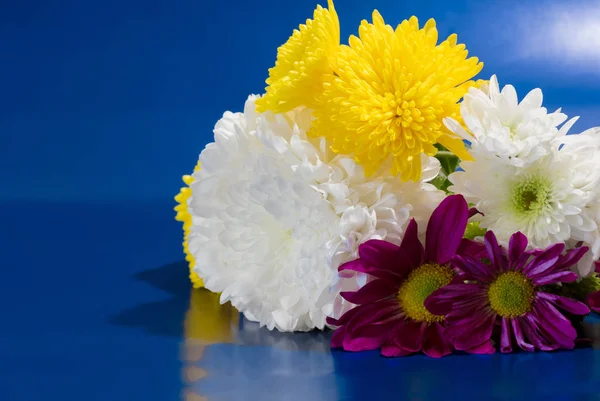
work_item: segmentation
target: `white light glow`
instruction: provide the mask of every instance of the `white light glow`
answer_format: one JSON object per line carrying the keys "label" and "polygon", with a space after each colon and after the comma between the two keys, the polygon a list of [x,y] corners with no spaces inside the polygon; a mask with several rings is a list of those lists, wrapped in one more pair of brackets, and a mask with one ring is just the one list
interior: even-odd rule
{"label": "white light glow", "polygon": [[564,4],[551,6],[544,9],[529,10],[521,14],[519,24],[519,30],[522,36],[517,55],[521,58],[531,59],[566,65],[577,64],[579,69],[583,68],[589,71],[597,71],[600,75],[600,3],[596,3],[591,6],[572,5]]}

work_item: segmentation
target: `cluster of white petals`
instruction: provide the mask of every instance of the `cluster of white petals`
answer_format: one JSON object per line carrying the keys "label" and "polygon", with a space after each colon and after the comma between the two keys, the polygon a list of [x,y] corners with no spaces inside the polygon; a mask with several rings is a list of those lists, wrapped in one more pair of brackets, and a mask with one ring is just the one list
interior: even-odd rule
{"label": "cluster of white petals", "polygon": [[423,158],[423,182],[405,183],[384,173],[366,177],[361,167],[350,158],[332,155],[324,140],[307,138],[312,116],[309,109],[298,109],[285,114],[257,113],[254,104],[257,96],[250,96],[242,113],[226,113],[214,128],[214,140],[201,153],[199,159],[202,168],[195,173],[188,204],[192,220],[189,248],[196,261],[195,270],[203,280],[207,289],[221,293],[221,303],[229,301],[249,319],[269,328],[284,331],[305,331],[326,326],[326,317],[334,315],[334,305],[339,312],[353,306],[343,302],[338,291],[362,285],[367,278],[358,275],[338,279],[337,268],[340,264],[356,257],[357,248],[360,243],[375,238],[399,243],[408,220],[414,218],[424,224],[433,210],[444,197],[444,193],[426,182],[438,175],[439,163],[433,158]]}
{"label": "cluster of white petals", "polygon": [[591,249],[578,265],[577,270],[582,277],[593,272],[594,261],[600,257],[600,192],[600,129],[591,129],[577,135],[566,135],[577,118],[572,119],[558,128],[568,117],[559,111],[549,114],[542,106],[542,93],[538,88],[532,91],[519,103],[513,86],[506,86],[500,92],[497,79],[493,75],[488,86],[481,89],[473,89],[466,95],[461,107],[461,113],[466,129],[454,120],[446,119],[447,127],[470,142],[470,152],[475,160],[460,163],[461,170],[450,175],[450,191],[461,194],[481,212],[477,217],[482,228],[494,231],[500,242],[506,244],[514,232],[521,231],[528,237],[530,247],[542,248],[555,243],[566,242],[568,246],[587,245]]}
{"label": "cluster of white petals", "polygon": [[488,84],[480,88],[471,88],[464,98],[461,104],[461,116],[467,129],[466,131],[456,120],[449,118],[443,119],[447,128],[470,143],[472,153],[493,155],[509,164],[522,167],[550,153],[551,144],[558,138],[564,137],[578,118],[571,119],[559,129],[558,126],[566,121],[568,117],[559,110],[549,114],[546,108],[542,107],[543,95],[541,89],[535,89],[528,93],[523,100],[519,102],[515,88],[507,84],[501,91],[495,74],[490,79]]}

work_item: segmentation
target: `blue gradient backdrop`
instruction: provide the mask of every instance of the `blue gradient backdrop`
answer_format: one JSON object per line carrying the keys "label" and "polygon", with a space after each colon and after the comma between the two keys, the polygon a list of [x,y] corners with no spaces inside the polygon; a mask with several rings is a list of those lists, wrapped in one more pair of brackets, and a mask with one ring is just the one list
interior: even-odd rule
{"label": "blue gradient backdrop", "polygon": [[[202,147],[212,139],[212,127],[225,110],[240,111],[248,94],[262,92],[268,68],[275,60],[277,46],[285,41],[294,27],[311,15],[316,0],[184,0],[52,0],[0,0],[0,269],[0,401],[137,401],[336,400],[396,399],[401,400],[490,400],[599,401],[600,351],[587,348],[572,352],[502,355],[483,357],[456,355],[440,361],[419,356],[388,361],[375,352],[358,354],[329,353],[328,333],[284,334],[251,328],[227,305],[218,307],[218,296],[204,291],[191,291],[181,247],[181,227],[172,210],[182,174],[190,172]],[[565,113],[582,116],[573,133],[600,124],[600,1],[515,1],[337,0],[343,37],[348,37],[376,6],[392,25],[415,13],[423,24],[429,16],[437,19],[441,38],[455,31],[463,43],[486,63],[482,78],[497,73],[501,83],[514,83],[522,97],[533,88],[542,86],[549,110],[563,105]],[[599,339],[600,318],[590,323]]]}
{"label": "blue gradient backdrop", "polygon": [[[180,175],[190,172],[202,147],[212,139],[212,126],[225,110],[240,111],[247,94],[262,92],[268,68],[274,63],[277,48],[298,24],[311,15],[316,0],[206,1],[106,0],[2,1],[0,16],[0,183],[0,200],[169,200],[180,186]],[[436,18],[441,38],[455,31],[471,52],[485,61],[483,79],[496,72],[502,84],[514,83],[521,97],[534,86],[544,89],[546,106],[551,109],[561,106],[568,115],[582,115],[573,132],[600,125],[600,3],[596,1],[512,1],[441,0],[437,1],[376,1],[338,0],[336,4],[341,21],[343,41],[356,30],[361,18],[369,18],[373,8],[378,8],[389,23],[395,24],[415,13],[423,24],[428,17]]]}

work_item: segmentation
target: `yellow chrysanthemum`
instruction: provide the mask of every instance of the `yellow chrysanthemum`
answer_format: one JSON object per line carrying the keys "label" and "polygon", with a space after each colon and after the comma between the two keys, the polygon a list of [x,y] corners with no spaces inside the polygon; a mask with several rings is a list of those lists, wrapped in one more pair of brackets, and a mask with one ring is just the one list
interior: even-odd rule
{"label": "yellow chrysanthemum", "polygon": [[349,46],[342,45],[333,63],[333,73],[327,74],[319,103],[314,112],[315,119],[310,136],[324,136],[331,141],[335,153],[352,154],[358,162],[364,165],[368,174],[372,173],[391,157],[393,161],[392,174],[400,174],[404,180],[418,180],[421,174],[420,154],[435,155],[437,151],[433,144],[440,143],[465,161],[471,159],[461,140],[445,129],[442,122],[445,117],[460,119],[458,102],[470,87],[479,84],[470,80],[484,67],[477,58],[467,58],[468,53],[464,44],[456,44],[458,37],[454,34],[437,46],[438,34],[435,23],[431,18],[421,30],[416,16],[404,21],[395,29],[385,23],[381,15],[374,10],[372,25],[363,19],[359,31],[359,37],[350,36]]}
{"label": "yellow chrysanthemum", "polygon": [[324,75],[331,72],[330,61],[338,51],[340,42],[340,31],[338,18],[332,0],[328,0],[329,9],[325,9],[319,5],[314,12],[313,20],[308,19],[305,24],[299,25],[299,30],[294,30],[292,35],[285,44],[279,47],[275,66],[269,70],[269,78],[265,81],[268,85],[265,95],[256,101],[257,111],[262,112],[269,110],[278,113],[287,112],[300,106],[314,107],[318,94],[322,91]]}
{"label": "yellow chrysanthemum", "polygon": [[[182,188],[179,193],[175,198],[178,203],[174,210],[177,212],[176,219],[178,221],[183,222],[183,227],[184,235],[183,246],[187,261],[189,265],[190,275],[190,279],[192,282],[194,288],[202,288],[204,285],[202,280],[194,270],[195,261],[193,255],[189,252],[188,243],[188,239],[192,223],[192,218],[188,210],[187,202],[191,195],[191,188],[189,187],[194,180],[193,176],[185,175],[182,179],[187,186]],[[197,171],[200,167],[200,164],[198,163],[193,171]]]}

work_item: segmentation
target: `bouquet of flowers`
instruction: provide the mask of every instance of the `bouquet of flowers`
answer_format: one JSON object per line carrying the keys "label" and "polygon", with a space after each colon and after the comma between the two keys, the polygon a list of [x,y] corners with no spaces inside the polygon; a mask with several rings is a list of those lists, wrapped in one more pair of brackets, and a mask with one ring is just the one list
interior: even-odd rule
{"label": "bouquet of flowers", "polygon": [[583,339],[579,325],[590,309],[600,308],[600,282],[596,272],[600,251],[600,128],[573,135],[566,135],[575,122],[559,110],[549,113],[542,105],[542,90],[534,89],[519,102],[513,86],[500,87],[496,75],[487,80],[472,80],[484,67],[453,34],[439,44],[435,21],[429,20],[421,28],[415,16],[392,28],[376,10],[346,45],[340,43],[339,20],[331,0],[326,9],[318,5],[313,15],[278,50],[275,66],[269,70],[265,95],[248,97],[241,113],[226,112],[214,128],[214,142],[203,148],[193,175],[182,178],[186,184],[177,197],[177,219],[183,222],[185,251],[193,284],[220,294],[220,303],[229,302],[248,319],[281,332],[333,328],[332,347],[353,351],[380,349],[384,356],[398,356],[421,352],[436,358],[458,351],[477,353],[570,349]]}

